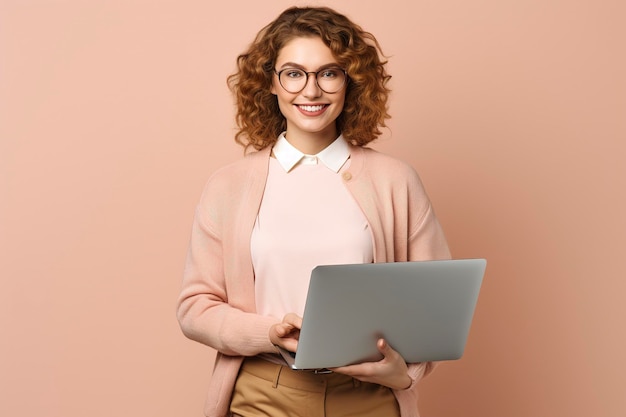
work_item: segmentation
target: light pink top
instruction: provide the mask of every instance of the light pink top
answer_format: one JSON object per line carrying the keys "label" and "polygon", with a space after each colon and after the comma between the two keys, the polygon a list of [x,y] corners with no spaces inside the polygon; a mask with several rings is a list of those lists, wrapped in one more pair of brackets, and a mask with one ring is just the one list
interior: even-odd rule
{"label": "light pink top", "polygon": [[281,135],[274,148],[274,158],[270,159],[267,181],[262,201],[252,234],[251,243],[251,253],[255,276],[255,288],[258,314],[282,319],[285,314],[293,312],[303,315],[311,271],[316,265],[373,262],[372,236],[365,216],[343,183],[341,172],[349,167],[349,148],[342,136],[317,155],[305,155],[294,147]]}

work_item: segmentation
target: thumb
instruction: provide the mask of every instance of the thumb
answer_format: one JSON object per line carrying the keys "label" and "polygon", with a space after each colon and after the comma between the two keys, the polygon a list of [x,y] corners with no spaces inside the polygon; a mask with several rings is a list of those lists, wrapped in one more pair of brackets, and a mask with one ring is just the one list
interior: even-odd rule
{"label": "thumb", "polygon": [[393,352],[392,351],[392,350],[388,343],[387,343],[385,339],[381,338],[382,339],[379,339],[377,343],[377,347],[381,354],[386,357]]}

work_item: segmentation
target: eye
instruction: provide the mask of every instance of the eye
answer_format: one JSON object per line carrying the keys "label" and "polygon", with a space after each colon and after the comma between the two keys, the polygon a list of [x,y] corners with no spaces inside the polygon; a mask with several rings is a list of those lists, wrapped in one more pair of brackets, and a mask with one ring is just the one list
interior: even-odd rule
{"label": "eye", "polygon": [[336,77],[338,77],[341,70],[332,68],[328,69],[326,69],[322,71],[321,72],[321,77],[328,79],[338,78]]}
{"label": "eye", "polygon": [[286,69],[288,70],[284,70],[283,76],[288,78],[291,79],[297,79],[302,77],[305,75],[303,71],[296,69]]}

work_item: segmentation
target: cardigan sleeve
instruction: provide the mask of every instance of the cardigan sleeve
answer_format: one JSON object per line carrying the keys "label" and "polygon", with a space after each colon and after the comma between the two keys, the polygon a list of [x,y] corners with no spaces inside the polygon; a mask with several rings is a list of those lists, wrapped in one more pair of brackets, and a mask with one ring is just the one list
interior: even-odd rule
{"label": "cardigan sleeve", "polygon": [[401,390],[393,390],[394,395],[398,403],[400,410],[400,415],[403,417],[419,417],[419,412],[417,407],[418,401],[418,393],[417,384],[422,378],[430,373],[435,368],[437,364],[433,362],[424,362],[426,363],[408,364],[408,373],[412,381],[411,385],[407,389]]}
{"label": "cardigan sleeve", "polygon": [[416,216],[417,218],[416,224],[409,230],[408,257],[409,261],[434,260],[439,260],[450,259],[451,256],[443,230],[434,212],[432,205],[428,202],[423,212]]}
{"label": "cardigan sleeve", "polygon": [[[232,247],[232,236],[223,237],[221,231],[226,231],[232,235],[234,231],[230,226],[231,220],[233,207],[230,201],[237,201],[237,198],[225,198],[224,188],[223,184],[217,186],[209,181],[196,211],[193,224],[183,278],[182,289],[178,300],[177,315],[181,329],[188,338],[207,345],[226,355],[237,355],[252,356],[262,352],[271,352],[275,350],[269,339],[269,329],[278,319],[255,314],[253,274],[250,266],[249,271]],[[229,181],[226,185],[233,186]]]}
{"label": "cardigan sleeve", "polygon": [[410,167],[406,175],[407,211],[407,260],[412,261],[450,259],[451,255],[448,246],[443,229],[436,216],[434,210],[421,179],[414,169]]}

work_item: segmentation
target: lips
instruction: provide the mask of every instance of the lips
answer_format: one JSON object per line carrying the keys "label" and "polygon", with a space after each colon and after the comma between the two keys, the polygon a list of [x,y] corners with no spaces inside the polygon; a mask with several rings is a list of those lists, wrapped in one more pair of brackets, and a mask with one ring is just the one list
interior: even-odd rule
{"label": "lips", "polygon": [[317,115],[323,113],[328,106],[327,104],[321,104],[317,105],[296,105],[300,112],[307,115]]}

